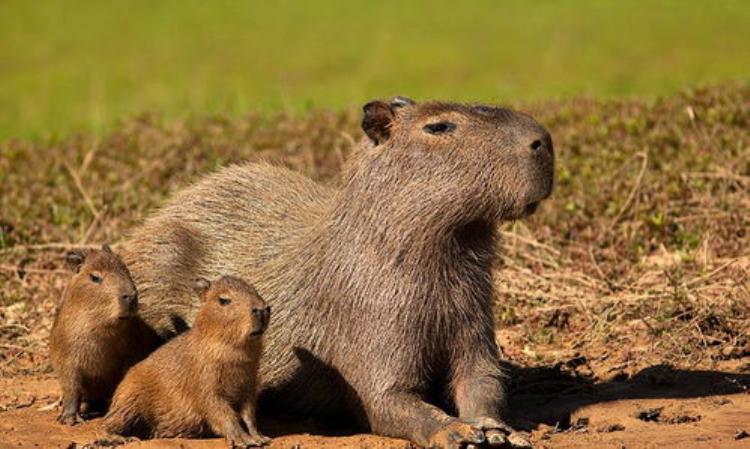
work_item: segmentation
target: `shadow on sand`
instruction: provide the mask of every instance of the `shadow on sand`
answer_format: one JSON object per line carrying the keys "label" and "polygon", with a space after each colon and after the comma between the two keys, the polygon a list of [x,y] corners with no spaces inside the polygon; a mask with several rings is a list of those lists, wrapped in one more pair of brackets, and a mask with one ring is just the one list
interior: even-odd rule
{"label": "shadow on sand", "polygon": [[715,371],[675,369],[667,365],[654,365],[644,369],[632,376],[623,374],[615,375],[610,381],[596,382],[588,378],[565,372],[560,365],[549,367],[526,368],[512,365],[508,367],[512,377],[509,399],[509,421],[518,428],[528,430],[535,428],[541,423],[565,429],[571,425],[571,415],[580,408],[594,404],[629,399],[685,399],[738,393],[750,391],[750,374]]}
{"label": "shadow on sand", "polygon": [[[683,399],[732,394],[750,391],[750,374],[715,371],[674,369],[667,365],[655,365],[644,369],[632,376],[622,374],[614,376],[611,380],[600,382],[576,374],[562,365],[528,368],[506,363],[506,368],[511,375],[507,421],[519,430],[534,430],[542,423],[563,430],[571,426],[571,416],[582,407],[594,404],[627,399]],[[368,430],[361,425],[357,425],[357,420],[353,414],[342,410],[336,414],[313,420],[307,412],[301,415],[297,413],[264,419],[261,427],[273,436],[301,433],[330,436],[343,436]],[[304,363],[316,365],[314,370],[328,382],[345,382],[333,368],[320,366],[320,362],[306,354],[297,354]],[[351,398],[357,395],[349,388],[340,392]],[[362,416],[363,410],[358,410],[357,415]],[[303,388],[302,382],[296,388]],[[355,401],[360,407],[362,402]]]}

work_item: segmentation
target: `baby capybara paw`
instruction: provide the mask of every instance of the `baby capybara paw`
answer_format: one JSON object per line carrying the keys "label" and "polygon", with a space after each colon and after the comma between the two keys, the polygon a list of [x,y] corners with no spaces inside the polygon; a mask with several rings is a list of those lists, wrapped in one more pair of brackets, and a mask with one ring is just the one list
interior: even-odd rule
{"label": "baby capybara paw", "polygon": [[59,423],[72,426],[83,422],[82,418],[77,411],[74,412],[64,411],[58,416],[57,420]]}
{"label": "baby capybara paw", "polygon": [[260,447],[268,445],[271,439],[262,435],[257,435],[253,436],[248,434],[238,435],[227,439],[229,449],[244,449],[251,448]]}
{"label": "baby capybara paw", "polygon": [[450,422],[431,436],[428,447],[431,449],[472,449],[481,446],[486,440],[484,432],[479,428],[468,423],[459,420],[455,420]]}
{"label": "baby capybara paw", "polygon": [[530,449],[532,446],[525,434],[518,432],[500,420],[487,417],[478,417],[480,418],[468,419],[466,421],[483,432],[487,442],[487,446],[492,449],[499,448]]}

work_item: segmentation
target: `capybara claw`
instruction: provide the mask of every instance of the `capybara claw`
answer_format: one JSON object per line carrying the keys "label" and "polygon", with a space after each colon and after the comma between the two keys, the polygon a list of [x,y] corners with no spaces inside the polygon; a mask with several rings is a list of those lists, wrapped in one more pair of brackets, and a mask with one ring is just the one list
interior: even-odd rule
{"label": "capybara claw", "polygon": [[271,439],[262,435],[253,436],[248,435],[234,438],[228,440],[229,446],[230,449],[242,449],[255,448],[264,446],[268,445]]}
{"label": "capybara claw", "polygon": [[62,424],[73,426],[82,422],[81,416],[77,413],[62,413],[58,416],[57,421]]}
{"label": "capybara claw", "polygon": [[521,432],[517,432],[511,427],[499,420],[487,417],[477,417],[466,421],[483,431],[487,441],[488,447],[493,448],[501,448],[528,449],[532,447],[527,435]]}
{"label": "capybara claw", "polygon": [[480,429],[465,422],[457,420],[451,422],[437,432],[430,438],[429,445],[430,449],[468,449],[472,446],[477,447],[485,442],[485,435]]}

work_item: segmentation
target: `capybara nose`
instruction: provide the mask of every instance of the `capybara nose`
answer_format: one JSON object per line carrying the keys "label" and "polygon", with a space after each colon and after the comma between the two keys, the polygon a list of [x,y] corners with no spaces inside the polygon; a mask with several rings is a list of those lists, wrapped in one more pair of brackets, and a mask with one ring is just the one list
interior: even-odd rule
{"label": "capybara nose", "polygon": [[271,310],[269,305],[265,307],[257,308],[253,308],[252,312],[258,319],[261,325],[261,329],[265,329],[270,321],[270,312]]}
{"label": "capybara nose", "polygon": [[543,152],[552,152],[552,141],[551,137],[549,133],[545,131],[535,132],[534,135],[530,136],[530,142],[528,145],[531,150],[536,153]]}
{"label": "capybara nose", "polygon": [[132,311],[136,309],[138,301],[137,298],[137,294],[121,294],[119,300],[120,298],[120,303],[123,309]]}

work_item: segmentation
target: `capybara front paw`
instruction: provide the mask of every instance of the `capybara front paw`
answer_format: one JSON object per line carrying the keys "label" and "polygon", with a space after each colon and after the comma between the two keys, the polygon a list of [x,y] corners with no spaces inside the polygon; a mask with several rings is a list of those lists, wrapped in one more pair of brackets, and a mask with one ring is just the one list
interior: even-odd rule
{"label": "capybara front paw", "polygon": [[482,430],[486,438],[487,443],[490,448],[503,448],[508,447],[516,449],[530,449],[532,446],[526,434],[515,430],[503,422],[499,420],[487,417],[480,417],[473,419],[466,420],[471,424]]}
{"label": "capybara front paw", "polygon": [[449,423],[432,435],[429,441],[429,448],[434,449],[471,449],[483,444],[486,440],[484,433],[480,428],[462,421],[454,420]]}
{"label": "capybara front paw", "polygon": [[246,435],[241,435],[231,438],[227,438],[228,444],[230,449],[243,449],[263,446],[268,445],[271,439],[262,435],[254,435],[244,434]]}
{"label": "capybara front paw", "polygon": [[82,422],[83,421],[80,415],[76,412],[67,412],[63,411],[58,417],[57,420],[59,423],[72,426]]}
{"label": "capybara front paw", "polygon": [[271,443],[272,439],[272,438],[265,436],[261,434],[259,434],[254,437],[258,438],[262,443],[261,444],[263,445],[267,445]]}

